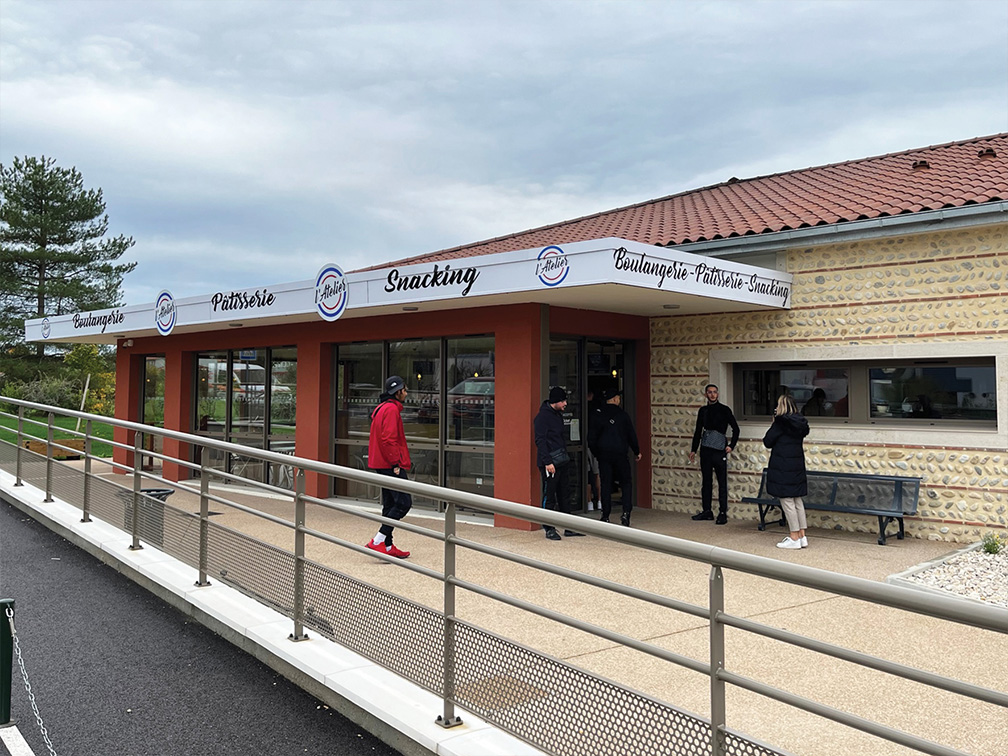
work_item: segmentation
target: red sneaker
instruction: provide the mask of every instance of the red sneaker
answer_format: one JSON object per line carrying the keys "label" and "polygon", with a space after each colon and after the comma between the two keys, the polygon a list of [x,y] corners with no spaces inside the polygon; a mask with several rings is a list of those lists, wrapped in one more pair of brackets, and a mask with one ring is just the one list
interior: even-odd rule
{"label": "red sneaker", "polygon": [[387,549],[386,553],[391,556],[398,558],[406,558],[410,556],[410,552],[402,550],[393,544]]}
{"label": "red sneaker", "polygon": [[385,543],[379,544],[374,544],[373,540],[369,540],[366,545],[366,547],[372,550],[383,553],[387,553],[385,547]]}

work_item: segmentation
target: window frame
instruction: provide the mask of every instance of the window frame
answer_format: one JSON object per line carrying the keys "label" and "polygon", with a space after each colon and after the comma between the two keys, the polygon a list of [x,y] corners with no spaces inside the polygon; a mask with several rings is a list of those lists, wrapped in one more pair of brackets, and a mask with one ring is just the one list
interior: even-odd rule
{"label": "window frame", "polygon": [[997,365],[994,357],[949,357],[945,358],[917,359],[829,360],[805,360],[798,362],[736,362],[732,364],[733,379],[733,404],[740,420],[754,422],[771,419],[773,414],[749,413],[742,411],[745,406],[743,393],[745,389],[743,373],[751,371],[781,372],[787,370],[801,370],[813,367],[824,369],[846,369],[848,373],[848,393],[849,401],[847,417],[827,417],[809,416],[810,424],[871,425],[889,428],[927,427],[960,428],[972,430],[997,430],[997,411],[993,420],[981,419],[971,420],[958,417],[945,418],[941,417],[921,418],[895,416],[885,417],[871,414],[870,380],[871,370],[897,368],[932,368],[936,367],[959,368],[977,367],[990,368],[994,373],[994,380],[997,385]]}

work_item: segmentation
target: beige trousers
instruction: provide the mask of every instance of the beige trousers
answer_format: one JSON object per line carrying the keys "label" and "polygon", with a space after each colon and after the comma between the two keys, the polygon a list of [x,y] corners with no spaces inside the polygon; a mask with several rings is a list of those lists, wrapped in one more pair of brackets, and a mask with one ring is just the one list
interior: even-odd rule
{"label": "beige trousers", "polygon": [[806,529],[806,518],[803,500],[800,496],[795,498],[781,498],[780,501],[790,532],[797,532]]}

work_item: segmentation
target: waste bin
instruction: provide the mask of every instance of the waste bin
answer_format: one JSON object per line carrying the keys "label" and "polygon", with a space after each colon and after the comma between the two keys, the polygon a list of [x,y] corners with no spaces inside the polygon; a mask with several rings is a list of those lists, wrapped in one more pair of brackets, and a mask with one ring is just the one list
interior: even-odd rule
{"label": "waste bin", "polygon": [[[163,502],[174,493],[174,489],[164,488],[147,488],[140,490],[138,533],[140,538],[153,546],[159,547],[163,546],[164,514]],[[125,504],[124,515],[124,527],[127,532],[132,532],[132,516],[133,494],[132,490],[120,490],[119,495]]]}

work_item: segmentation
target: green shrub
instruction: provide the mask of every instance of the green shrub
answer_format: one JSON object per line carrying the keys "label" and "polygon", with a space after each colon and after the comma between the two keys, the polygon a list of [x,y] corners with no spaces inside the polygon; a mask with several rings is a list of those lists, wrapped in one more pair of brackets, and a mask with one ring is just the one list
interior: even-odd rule
{"label": "green shrub", "polygon": [[9,384],[5,389],[8,396],[26,401],[55,406],[66,409],[79,410],[82,391],[82,386],[74,379],[58,377],[47,377],[43,376],[33,381]]}
{"label": "green shrub", "polygon": [[995,554],[999,553],[1008,546],[1008,538],[1002,533],[995,531],[988,531],[984,536],[982,540],[982,547],[985,552],[989,554]]}

